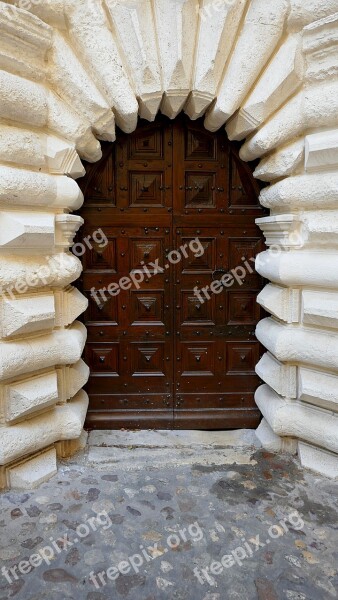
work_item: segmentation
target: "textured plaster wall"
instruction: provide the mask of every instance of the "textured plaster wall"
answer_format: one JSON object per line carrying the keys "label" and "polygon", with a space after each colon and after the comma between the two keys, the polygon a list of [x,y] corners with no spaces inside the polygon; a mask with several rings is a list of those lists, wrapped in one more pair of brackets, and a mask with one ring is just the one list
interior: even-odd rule
{"label": "textured plaster wall", "polygon": [[35,486],[56,471],[56,456],[69,456],[84,443],[83,425],[89,399],[81,389],[88,378],[88,367],[80,360],[87,334],[76,318],[86,309],[86,299],[71,285],[81,273],[80,261],[68,251],[83,219],[70,213],[80,207],[84,199],[75,180],[84,173],[81,159],[94,162],[101,158],[100,140],[115,140],[115,122],[127,133],[136,129],[138,115],[153,121],[159,110],[173,119],[182,109],[193,119],[205,115],[205,127],[212,131],[225,126],[231,140],[245,140],[240,154],[243,160],[261,159],[254,175],[272,184],[261,193],[261,203],[272,211],[270,216],[259,220],[269,249],[257,258],[257,270],[270,281],[257,300],[272,315],[259,324],[256,335],[267,349],[256,370],[266,383],[257,390],[256,401],[264,417],[257,433],[265,447],[276,450],[298,451],[303,465],[333,477],[338,476],[338,30],[338,0],[223,0],[45,0],[31,4],[30,11],[18,9],[13,2],[0,2],[0,288],[0,486]]}

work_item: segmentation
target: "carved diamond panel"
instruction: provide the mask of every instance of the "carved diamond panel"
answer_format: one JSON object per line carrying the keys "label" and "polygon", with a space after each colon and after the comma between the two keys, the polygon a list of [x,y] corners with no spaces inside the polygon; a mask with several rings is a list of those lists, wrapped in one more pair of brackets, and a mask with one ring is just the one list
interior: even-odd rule
{"label": "carved diamond panel", "polygon": [[103,345],[95,347],[90,344],[86,346],[86,360],[91,366],[93,372],[103,372],[118,376],[119,374],[119,344],[117,343],[115,344]]}
{"label": "carved diamond panel", "polygon": [[186,172],[186,185],[185,208],[211,208],[216,206],[215,190],[216,188],[216,173],[204,173],[202,174],[198,173]]}
{"label": "carved diamond panel", "polygon": [[88,296],[89,302],[88,308],[86,314],[86,322],[108,322],[113,325],[118,325],[118,298],[110,296],[107,294],[105,295],[106,301],[98,292],[97,297],[97,302],[89,292]]}
{"label": "carved diamond panel", "polygon": [[196,344],[187,342],[181,344],[182,359],[182,376],[213,376],[215,369],[215,352],[214,343],[202,343]]}
{"label": "carved diamond panel", "polygon": [[[199,240],[204,250],[203,256],[197,256],[197,253],[190,252],[189,255],[182,260],[182,274],[190,274],[204,272],[213,272],[216,262],[217,240],[216,238],[203,238],[199,237]],[[192,238],[182,238],[182,245],[188,244],[191,242]]]}
{"label": "carved diamond panel", "polygon": [[182,325],[191,325],[197,323],[201,325],[203,324],[208,325],[215,325],[213,316],[214,310],[214,303],[213,299],[202,304],[200,300],[195,296],[192,290],[187,291],[185,290],[181,292],[181,305],[182,311],[181,313]]}
{"label": "carved diamond panel", "polygon": [[[144,265],[157,260],[155,259],[161,259],[163,251],[162,245],[162,241],[159,239],[141,239],[137,240],[131,240],[130,265],[130,271],[138,269],[139,270],[143,269]],[[150,267],[149,269],[150,273],[151,271]]]}
{"label": "carved diamond panel", "polygon": [[142,291],[131,291],[131,320],[133,325],[142,325],[146,323],[156,325],[164,325],[164,300],[162,291],[152,291],[146,292]]}
{"label": "carved diamond panel", "polygon": [[[249,259],[256,257],[258,253],[264,250],[264,246],[262,240],[258,238],[229,238],[229,268],[235,268],[238,266],[243,265],[243,258],[247,259],[253,270],[254,270],[254,262]],[[250,274],[248,272],[247,278]]]}
{"label": "carved diamond panel", "polygon": [[255,324],[259,316],[259,309],[256,300],[256,292],[243,292],[237,291],[235,292],[229,292],[229,301],[228,324]]}
{"label": "carved diamond panel", "polygon": [[132,207],[138,207],[142,206],[147,207],[164,207],[164,176],[163,172],[130,172],[130,186],[131,192],[129,200],[129,205]]}
{"label": "carved diamond panel", "polygon": [[229,180],[230,178],[230,203],[229,207],[238,208],[246,207],[261,208],[258,199],[259,191],[259,187],[257,183],[257,189],[255,190],[254,186],[246,171],[249,167],[245,165],[233,154],[231,154],[230,159]]}
{"label": "carved diamond panel", "polygon": [[244,343],[236,342],[234,343],[227,343],[227,356],[228,374],[232,374],[245,373],[250,375],[255,373],[255,366],[259,359],[259,344],[256,342],[250,343],[246,342]]}
{"label": "carved diamond panel", "polygon": [[106,246],[102,247],[102,244],[97,244],[90,240],[90,243],[93,245],[92,249],[87,249],[84,256],[85,269],[107,269],[117,272],[117,256],[116,239],[110,239]]}
{"label": "carved diamond panel", "polygon": [[128,159],[162,159],[164,154],[164,149],[163,130],[158,129],[154,129],[143,132],[142,130],[139,134],[134,134],[128,141]]}
{"label": "carved diamond panel", "polygon": [[164,376],[164,344],[156,342],[154,343],[144,344],[134,343],[129,346],[132,353],[132,372],[133,376]]}
{"label": "carved diamond panel", "polygon": [[87,176],[82,185],[80,179],[80,186],[86,197],[86,202],[91,203],[104,204],[108,204],[112,206],[116,206],[115,185],[115,146],[107,143],[103,143],[102,148],[104,159],[95,164],[86,165]]}
{"label": "carved diamond panel", "polygon": [[215,136],[211,135],[206,132],[195,131],[188,129],[185,136],[185,159],[197,160],[201,159],[216,160],[217,158],[217,139]]}

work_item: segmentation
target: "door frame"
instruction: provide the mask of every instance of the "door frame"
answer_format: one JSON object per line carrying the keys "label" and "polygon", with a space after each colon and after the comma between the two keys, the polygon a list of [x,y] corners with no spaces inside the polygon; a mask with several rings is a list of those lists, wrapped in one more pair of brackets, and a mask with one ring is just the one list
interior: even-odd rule
{"label": "door frame", "polygon": [[[114,150],[119,147],[119,135],[117,141],[113,144],[108,143],[104,145],[103,159],[94,165],[89,167],[90,172],[82,182],[82,187],[85,197],[89,182]],[[253,177],[250,165],[241,161],[238,154],[238,145],[228,143],[237,165],[240,165],[241,170],[245,175],[250,177],[258,198],[260,187],[257,181]],[[105,417],[92,420],[90,410],[87,417],[87,426],[90,428],[101,428],[106,429],[110,427]],[[149,227],[154,227],[158,220],[157,214],[147,214],[141,223],[147,223]],[[251,428],[255,428],[259,422],[259,412],[255,406],[255,420],[246,422],[240,426]],[[225,227],[227,219],[226,214],[219,215],[215,214],[213,217],[209,217],[209,223],[219,224],[220,218]],[[93,221],[93,225],[99,226],[103,207],[96,206],[96,215]],[[128,220],[121,214],[114,217],[116,226],[124,226]],[[139,423],[130,422],[129,426],[133,428],[137,426],[146,428],[149,423],[145,423],[141,415],[139,415]],[[178,188],[178,179],[180,176],[173,167],[173,188]],[[159,428],[172,428],[169,423],[159,421],[153,425]],[[231,429],[236,428],[236,421],[230,420],[227,428]],[[174,133],[178,131],[175,125],[180,121],[178,117],[172,125]],[[126,140],[132,139],[133,134],[127,136],[121,132],[121,137]],[[196,123],[191,121],[185,117],[181,117],[181,119],[186,119],[187,123],[193,127]],[[117,424],[117,428],[127,425],[122,419]],[[237,213],[237,220],[239,225],[243,221],[243,217]],[[81,216],[85,216],[86,208],[86,202],[83,208],[80,212]],[[173,212],[167,206],[169,220],[168,223],[170,229],[169,221]],[[165,117],[161,117],[156,121],[169,123]],[[176,223],[172,220],[172,227],[180,226],[179,218]],[[145,122],[145,126],[149,128],[153,127],[154,123]],[[259,217],[265,211],[259,204]],[[207,136],[216,136],[220,134],[211,134],[203,128]],[[253,221],[252,225],[254,225],[254,219],[258,214],[253,211]],[[186,419],[183,423],[183,428],[188,428]],[[218,427],[216,422],[214,428],[226,428],[224,425]],[[257,228],[259,237],[263,240],[261,233]],[[195,428],[199,429],[203,428],[197,423]],[[171,393],[174,399],[174,388]],[[141,129],[138,127],[135,134]],[[257,387],[260,381],[257,378]],[[190,224],[194,221],[190,218]],[[173,246],[173,238],[170,245]],[[189,222],[189,218],[185,222]]]}

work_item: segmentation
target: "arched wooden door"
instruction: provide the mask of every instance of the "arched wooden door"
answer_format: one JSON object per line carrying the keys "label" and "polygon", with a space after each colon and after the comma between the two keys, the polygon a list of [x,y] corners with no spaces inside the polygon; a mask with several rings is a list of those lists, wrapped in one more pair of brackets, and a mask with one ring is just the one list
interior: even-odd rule
{"label": "arched wooden door", "polygon": [[[205,130],[201,121],[193,122],[182,116],[173,122],[161,117],[154,123],[142,122],[132,135],[118,134],[116,144],[103,144],[103,159],[97,164],[88,166],[82,186],[86,199],[81,214],[86,222],[80,234],[93,242],[83,257],[82,291],[89,297],[89,309],[85,315],[88,337],[84,358],[92,370],[87,387],[90,403],[87,425],[94,428],[122,428],[230,429],[256,426],[259,422],[259,412],[254,402],[254,392],[259,382],[254,370],[260,354],[260,346],[253,333],[261,313],[255,299],[262,286],[261,278],[255,273],[252,258],[264,248],[263,240],[254,220],[264,212],[258,202],[259,188],[248,166],[239,160],[236,147],[229,143],[224,130],[214,135]],[[194,288],[203,289],[222,276],[227,284],[207,299],[204,292],[194,292]],[[138,285],[128,286],[128,277],[140,278],[142,273],[145,279]],[[238,267],[238,277],[227,278],[225,274]],[[97,234],[98,243],[91,238],[101,228],[107,243]]]}

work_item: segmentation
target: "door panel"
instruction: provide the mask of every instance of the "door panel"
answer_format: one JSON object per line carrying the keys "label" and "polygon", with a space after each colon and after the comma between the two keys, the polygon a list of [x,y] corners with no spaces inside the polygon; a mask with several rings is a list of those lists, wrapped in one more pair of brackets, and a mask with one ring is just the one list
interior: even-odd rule
{"label": "door panel", "polygon": [[[84,317],[89,336],[83,357],[92,369],[86,390],[91,398],[87,426],[95,428],[170,428],[221,429],[257,426],[260,416],[254,401],[254,392],[259,383],[254,369],[262,350],[253,332],[262,312],[255,300],[262,287],[261,278],[255,273],[253,259],[264,247],[261,235],[253,220],[263,212],[257,201],[259,190],[248,166],[240,161],[236,148],[228,142],[224,132],[213,134],[205,131],[201,122],[190,122],[184,116],[173,123],[164,117],[152,124],[144,123],[131,135],[119,134],[116,144],[103,144],[103,159],[96,165],[89,165],[82,186],[86,200],[81,212],[86,224],[79,240],[101,228],[109,242],[104,246],[94,242],[83,258],[82,290],[89,299],[89,305]],[[225,287],[217,294],[209,293],[212,282],[234,269],[245,266],[245,278],[240,269],[231,286]],[[171,250],[178,250],[183,258],[172,265],[168,258]],[[153,270],[157,260],[163,271]],[[109,294],[108,288],[116,291],[115,295]],[[135,282],[128,286],[129,276]]]}
{"label": "door panel", "polygon": [[200,124],[186,121],[184,126],[174,126],[175,167],[174,172],[175,191],[174,196],[174,215],[208,214],[209,215],[218,213],[223,206],[224,201],[222,195],[227,186],[226,149],[220,137],[202,129]]}
{"label": "door panel", "polygon": [[[165,249],[170,243],[170,228],[125,226],[120,228],[101,227],[109,241],[109,264],[106,258],[101,268],[101,262],[93,261],[91,252],[84,260],[83,284],[87,296],[91,296],[91,290],[95,286],[100,306],[92,298],[85,317],[88,331],[85,359],[91,367],[91,375],[88,386],[95,422],[99,417],[99,423],[121,423],[134,427],[136,421],[147,418],[139,414],[146,410],[148,422],[153,421],[158,426],[170,426],[173,418],[172,373],[171,316],[170,310],[171,298],[171,281],[163,274],[156,274],[149,264],[159,258],[163,264]],[[132,275],[136,276],[137,288],[125,282],[121,286],[130,289],[121,289],[116,297],[111,297],[107,291],[109,284],[121,282]],[[146,263],[147,273],[141,282],[139,277]]]}
{"label": "door panel", "polygon": [[[256,184],[238,159],[223,135],[196,131],[196,123],[187,122],[184,128],[174,128],[174,143],[178,160],[175,164],[174,181],[179,191],[174,196],[174,240],[176,249],[197,237],[204,249],[204,254],[197,258],[192,254],[176,267],[175,282],[175,298],[176,364],[174,421],[176,428],[188,428],[192,423],[201,428],[255,427],[258,415],[254,397],[257,381],[254,368],[259,359],[260,347],[254,335],[255,326],[260,317],[260,309],[255,300],[263,282],[254,271],[253,259],[263,248],[261,235],[255,225],[253,213],[261,210],[258,204]],[[237,276],[229,287],[224,287],[217,295],[210,292],[211,283],[238,267]],[[195,285],[200,291],[199,297],[194,292]]]}
{"label": "door panel", "polygon": [[129,215],[139,216],[148,213],[159,215],[172,210],[172,175],[173,171],[172,162],[172,127],[164,126],[159,122],[145,127],[129,136],[121,134],[117,146],[116,158],[118,207],[121,212],[127,211]]}

